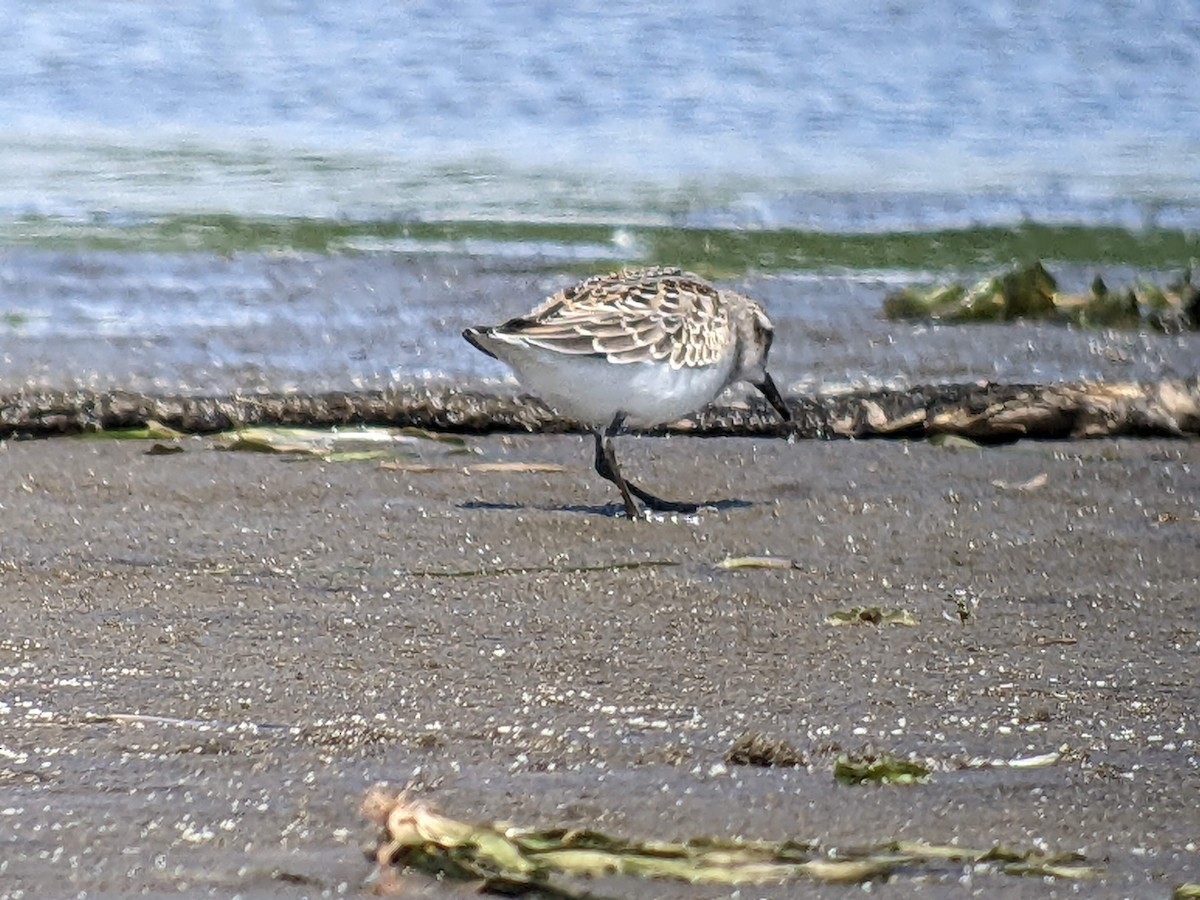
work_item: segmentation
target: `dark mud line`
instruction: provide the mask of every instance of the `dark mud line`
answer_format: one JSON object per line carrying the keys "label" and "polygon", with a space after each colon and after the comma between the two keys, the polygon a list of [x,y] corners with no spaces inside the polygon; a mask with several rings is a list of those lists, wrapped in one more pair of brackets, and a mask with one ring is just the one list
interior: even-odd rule
{"label": "dark mud line", "polygon": [[[925,438],[941,434],[961,435],[980,442],[999,443],[1026,438],[1051,439],[1109,436],[1180,436],[1200,434],[1200,378],[1149,383],[1057,384],[1044,385],[976,383],[917,386],[906,390],[867,390],[788,398],[796,420],[785,426],[766,405],[749,399],[737,406],[712,407],[654,433],[752,437],[783,436],[801,439],[886,437]],[[145,426],[152,421],[184,433],[205,434],[263,425],[318,427],[373,425],[422,428],[472,434],[507,432],[571,433],[581,430],[578,423],[562,418],[528,395],[491,393],[436,384],[418,384],[382,391],[201,396],[164,396],[120,391],[26,391],[0,398],[0,437],[47,437]]]}

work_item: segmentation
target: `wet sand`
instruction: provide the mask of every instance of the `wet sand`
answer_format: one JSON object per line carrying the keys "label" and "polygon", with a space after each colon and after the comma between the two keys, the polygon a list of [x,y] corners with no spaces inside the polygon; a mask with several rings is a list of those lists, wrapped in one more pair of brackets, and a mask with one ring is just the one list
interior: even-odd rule
{"label": "wet sand", "polygon": [[[624,521],[614,491],[589,471],[590,446],[576,435],[471,438],[482,460],[561,462],[567,473],[417,474],[382,470],[374,462],[336,463],[214,451],[198,440],[177,456],[145,456],[146,444],[61,439],[0,444],[0,582],[6,621],[0,640],[0,895],[300,897],[357,893],[370,870],[360,851],[374,836],[357,809],[369,785],[381,780],[412,789],[458,817],[598,828],[634,838],[793,837],[839,847],[902,839],[1077,851],[1106,870],[1105,881],[1081,888],[1086,896],[1168,896],[1174,884],[1200,880],[1200,631],[1200,441],[1028,442],[984,451],[885,441],[787,442],[743,439],[622,439],[618,450],[629,475],[666,496],[735,501],[690,520]],[[877,896],[1063,896],[1073,886],[958,870],[874,887]],[[866,746],[933,762],[931,783],[910,787],[839,787],[830,773],[836,751]],[[789,741],[810,758],[806,769],[762,769],[725,765],[725,751],[748,731]],[[918,627],[829,626],[831,612],[870,604],[912,611]],[[732,890],[619,881],[597,884],[597,894],[633,897],[721,897]],[[797,886],[744,889],[738,896],[860,896],[861,887]],[[794,560],[794,569],[723,571],[714,565],[729,556],[766,554]],[[1060,750],[1062,761],[1043,768],[968,768],[970,758],[1007,760]],[[470,889],[415,881],[414,896],[466,896]]]}

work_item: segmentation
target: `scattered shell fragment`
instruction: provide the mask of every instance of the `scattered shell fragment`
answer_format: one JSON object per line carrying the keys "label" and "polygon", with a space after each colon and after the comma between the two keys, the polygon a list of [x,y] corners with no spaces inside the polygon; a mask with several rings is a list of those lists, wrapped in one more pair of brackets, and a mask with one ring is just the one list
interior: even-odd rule
{"label": "scattered shell fragment", "polygon": [[717,568],[726,570],[749,569],[773,569],[788,570],[797,568],[796,562],[785,558],[765,556],[745,556],[741,557],[728,557],[716,564]]}
{"label": "scattered shell fragment", "polygon": [[1045,486],[1048,482],[1048,474],[1043,472],[1023,482],[1009,482],[998,479],[992,481],[993,486],[1001,490],[1024,493],[1032,492]]}
{"label": "scattered shell fragment", "polygon": [[857,606],[844,611],[837,611],[829,615],[826,619],[826,623],[832,625],[853,625],[858,624],[881,625],[897,625],[914,627],[920,624],[916,616],[908,610],[898,609],[884,609],[877,606],[865,607]]}

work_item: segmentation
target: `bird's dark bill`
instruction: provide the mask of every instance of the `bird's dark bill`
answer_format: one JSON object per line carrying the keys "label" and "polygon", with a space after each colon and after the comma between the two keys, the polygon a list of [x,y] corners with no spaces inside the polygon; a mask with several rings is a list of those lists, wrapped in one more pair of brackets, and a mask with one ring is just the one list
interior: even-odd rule
{"label": "bird's dark bill", "polygon": [[480,341],[480,336],[488,333],[491,329],[482,326],[477,328],[468,328],[462,332],[462,336],[473,346],[490,357],[497,358],[495,354]]}

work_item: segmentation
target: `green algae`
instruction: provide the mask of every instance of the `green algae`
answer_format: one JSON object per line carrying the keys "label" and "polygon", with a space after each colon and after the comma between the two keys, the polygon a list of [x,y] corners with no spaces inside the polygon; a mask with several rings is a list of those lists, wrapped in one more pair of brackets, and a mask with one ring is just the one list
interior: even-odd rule
{"label": "green algae", "polygon": [[434,221],[374,220],[221,214],[178,214],[129,220],[98,216],[84,221],[34,215],[0,221],[0,246],[29,246],[45,249],[167,253],[196,252],[226,255],[245,253],[335,253],[390,252],[511,258],[530,268],[549,267],[592,271],[605,265],[675,264],[712,277],[730,277],[752,271],[895,270],[979,269],[1011,264],[1013,260],[1051,259],[1065,263],[1126,265],[1148,269],[1182,268],[1200,256],[1200,236],[1182,229],[1129,230],[1110,226],[1061,226],[1030,224],[912,232],[842,233],[787,229],[715,229],[595,222]]}
{"label": "green algae", "polygon": [[1142,279],[1120,290],[1112,291],[1099,275],[1094,278],[1087,294],[1071,294],[1060,291],[1056,279],[1040,261],[984,279],[969,287],[955,282],[924,287],[910,286],[893,292],[884,299],[884,315],[893,320],[926,320],[950,323],[1005,322],[1023,320],[1042,320],[1093,328],[1148,328],[1169,334],[1200,327],[1200,285],[1189,266],[1168,283],[1162,285]]}
{"label": "green algae", "polygon": [[562,897],[595,896],[579,887],[578,879],[596,879],[614,875],[708,885],[762,885],[803,881],[836,884],[858,884],[905,875],[918,878],[957,878],[964,864],[1004,874],[1077,880],[1098,877],[1103,873],[1077,853],[1058,854],[996,846],[984,850],[915,841],[895,841],[863,847],[823,847],[817,842],[793,840],[763,841],[708,837],[686,841],[662,840],[632,841],[588,828],[525,829],[503,824],[465,822],[444,815],[403,795],[389,798],[381,787],[368,795],[363,811],[383,829],[374,854],[376,868],[369,881],[378,893],[389,893],[389,881],[402,871],[419,871],[437,878],[473,882],[482,893]]}
{"label": "green algae", "polygon": [[925,783],[931,774],[927,767],[914,761],[899,758],[886,754],[875,756],[853,756],[841,753],[834,765],[834,777],[839,784],[853,786],[871,782],[879,784],[900,785],[913,785]]}

